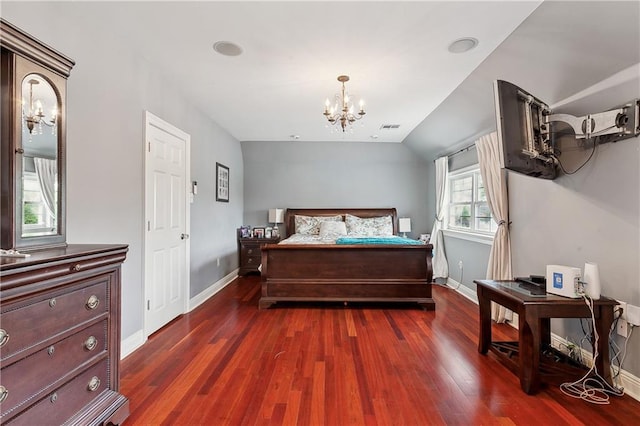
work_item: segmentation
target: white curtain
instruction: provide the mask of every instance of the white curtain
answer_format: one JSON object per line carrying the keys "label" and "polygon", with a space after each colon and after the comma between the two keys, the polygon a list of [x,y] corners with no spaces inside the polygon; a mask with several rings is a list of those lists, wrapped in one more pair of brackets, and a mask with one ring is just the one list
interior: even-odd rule
{"label": "white curtain", "polygon": [[55,189],[57,178],[57,164],[56,160],[44,159],[45,158],[34,157],[34,161],[36,173],[40,186],[45,206],[51,218],[55,220],[56,214],[56,187]]}
{"label": "white curtain", "polygon": [[448,264],[444,248],[444,244],[442,228],[446,206],[445,202],[448,184],[448,156],[438,158],[435,162],[436,174],[436,215],[431,235],[431,242],[433,246],[434,255],[433,260],[433,278],[448,278]]}
{"label": "white curtain", "polygon": [[[496,131],[481,138],[475,142],[478,155],[480,170],[491,212],[498,226],[492,246],[487,271],[486,278],[494,280],[513,280],[511,260],[511,251],[509,229],[509,208],[507,188],[506,170],[500,167],[500,148]],[[512,312],[498,304],[492,303],[492,319],[499,323],[512,319]]]}

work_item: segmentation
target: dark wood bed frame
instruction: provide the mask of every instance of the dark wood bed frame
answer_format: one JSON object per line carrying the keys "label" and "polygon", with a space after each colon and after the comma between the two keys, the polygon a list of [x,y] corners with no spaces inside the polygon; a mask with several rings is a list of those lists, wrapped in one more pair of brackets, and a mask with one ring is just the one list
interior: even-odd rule
{"label": "dark wood bed frame", "polygon": [[[414,302],[428,310],[436,309],[432,295],[432,245],[325,245],[267,244],[262,246],[262,268],[261,272],[262,294],[259,303],[259,309],[267,308],[275,303],[284,301],[381,302]],[[364,218],[392,215],[394,231],[397,234],[397,214],[395,208],[380,209],[288,209],[285,216],[286,236],[293,234],[295,229],[295,215],[322,216],[344,215],[348,213]]]}

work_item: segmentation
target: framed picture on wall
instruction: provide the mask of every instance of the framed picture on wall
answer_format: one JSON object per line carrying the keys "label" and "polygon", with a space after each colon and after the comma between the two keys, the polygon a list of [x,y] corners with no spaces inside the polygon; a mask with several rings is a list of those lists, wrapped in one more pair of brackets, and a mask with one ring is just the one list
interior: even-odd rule
{"label": "framed picture on wall", "polygon": [[229,194],[230,190],[229,181],[229,168],[221,164],[216,162],[216,201],[229,202]]}

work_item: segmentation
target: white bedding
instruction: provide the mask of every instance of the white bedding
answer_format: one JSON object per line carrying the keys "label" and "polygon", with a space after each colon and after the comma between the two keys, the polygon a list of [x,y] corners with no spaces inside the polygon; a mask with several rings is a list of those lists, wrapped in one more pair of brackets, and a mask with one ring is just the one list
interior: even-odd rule
{"label": "white bedding", "polygon": [[289,237],[285,239],[280,241],[279,244],[335,244],[337,238],[333,237],[322,238],[320,235],[298,234],[294,234]]}

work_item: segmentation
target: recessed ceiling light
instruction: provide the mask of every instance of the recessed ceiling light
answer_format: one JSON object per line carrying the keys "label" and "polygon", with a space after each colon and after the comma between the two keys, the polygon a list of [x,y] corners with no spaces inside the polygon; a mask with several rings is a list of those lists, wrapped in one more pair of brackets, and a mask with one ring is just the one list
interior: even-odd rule
{"label": "recessed ceiling light", "polygon": [[293,134],[289,136],[291,139],[296,140],[300,139],[300,135],[294,134]]}
{"label": "recessed ceiling light", "polygon": [[242,48],[238,45],[232,42],[228,41],[219,41],[214,43],[213,48],[216,52],[226,56],[239,56],[243,52]]}
{"label": "recessed ceiling light", "polygon": [[370,135],[370,138],[374,140],[378,139],[379,136],[376,134],[372,135]]}
{"label": "recessed ceiling light", "polygon": [[449,52],[454,53],[463,53],[473,49],[480,43],[477,39],[470,37],[464,37],[466,38],[461,38],[451,43],[448,48]]}

